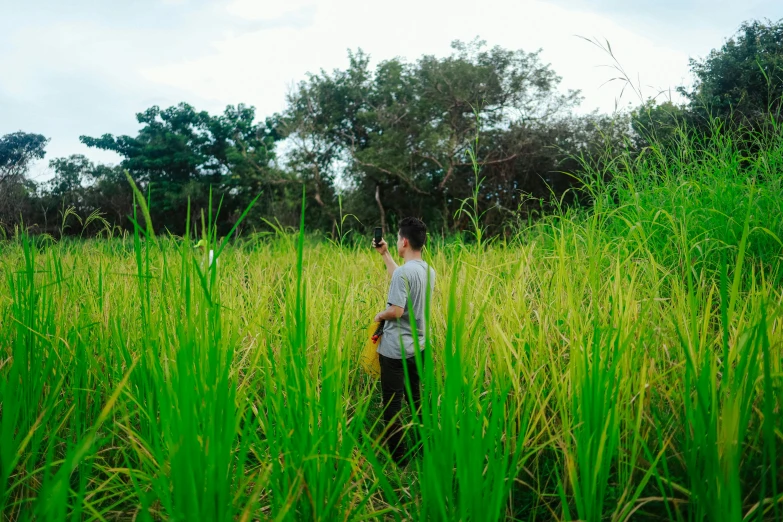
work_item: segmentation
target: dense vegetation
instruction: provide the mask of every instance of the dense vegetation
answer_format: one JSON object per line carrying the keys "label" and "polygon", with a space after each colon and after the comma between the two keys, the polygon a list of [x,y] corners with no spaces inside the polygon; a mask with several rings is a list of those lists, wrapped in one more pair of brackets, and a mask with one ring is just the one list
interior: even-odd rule
{"label": "dense vegetation", "polygon": [[435,240],[424,256],[440,274],[422,361],[424,407],[421,419],[406,418],[410,435],[419,432],[425,451],[405,469],[397,469],[382,450],[376,385],[357,365],[369,319],[382,307],[387,281],[379,258],[369,248],[285,232],[234,241],[219,252],[219,266],[206,272],[187,240],[155,236],[141,207],[134,232],[107,239],[53,241],[23,234],[0,246],[5,283],[0,290],[0,508],[6,519],[67,520],[368,520],[780,520],[783,515],[783,358],[781,273],[783,129],[754,135],[756,154],[746,155],[748,133],[714,132],[709,140],[693,141],[681,132],[676,150],[641,156],[619,155],[611,182],[591,184],[593,211],[566,210],[519,229],[507,240],[489,243]]}
{"label": "dense vegetation", "polygon": [[[270,231],[268,222],[297,227],[301,207],[300,192],[306,188],[306,227],[336,238],[350,213],[349,227],[363,232],[381,222],[385,228],[407,214],[422,217],[434,232],[448,234],[466,230],[471,221],[459,209],[464,199],[478,191],[478,209],[491,235],[504,233],[561,205],[590,205],[593,201],[583,189],[589,171],[599,169],[605,178],[613,173],[603,161],[626,152],[635,156],[649,152],[651,143],[670,148],[676,130],[684,126],[696,136],[710,136],[716,118],[726,124],[757,130],[772,118],[779,124],[783,83],[783,22],[748,22],[718,50],[690,65],[696,82],[691,89],[680,89],[689,101],[684,105],[638,97],[641,104],[633,113],[574,115],[580,94],[559,92],[559,76],[534,53],[486,47],[482,42],[454,43],[450,57],[424,56],[412,63],[393,58],[372,66],[363,52],[350,53],[348,68],[311,75],[291,92],[285,111],[260,120],[251,106],[229,106],[222,115],[211,115],[184,103],[165,109],[154,107],[136,115],[140,128],[137,136],[82,136],[83,144],[118,153],[123,159],[118,166],[96,165],[80,155],[50,160],[54,178],[37,185],[24,176],[31,162],[45,156],[46,137],[21,131],[0,138],[0,227],[6,235],[21,226],[33,233],[92,235],[116,227],[131,231],[132,193],[124,173],[125,169],[150,201],[154,227],[182,236],[189,203],[194,223],[211,200],[222,204],[216,218],[219,234],[227,233],[251,199],[261,195],[244,225],[245,230]],[[476,179],[468,152],[474,147],[482,175]],[[627,78],[630,93],[635,84]]]}
{"label": "dense vegetation", "polygon": [[[469,103],[450,118],[437,118],[438,88],[426,102],[427,74],[480,73],[501,62],[505,87],[521,69],[539,73],[525,91],[564,111],[574,99],[551,90],[555,75],[529,54],[459,46],[448,60],[424,58],[412,65],[392,61],[370,72],[362,55],[353,55],[350,69],[312,77],[297,90],[288,111],[258,125],[250,108],[234,107],[218,118],[184,106],[146,111],[139,136],[85,138],[85,142],[123,152],[121,167],[95,166],[82,157],[55,160],[57,175],[44,191],[25,178],[26,165],[44,155],[46,137],[17,132],[0,139],[1,209],[23,214],[25,227],[6,214],[7,236],[0,249],[0,520],[601,520],[752,521],[783,520],[783,133],[779,111],[780,25],[753,23],[695,69],[698,80],[687,107],[649,103],[624,119],[547,116],[534,123],[513,119],[488,88],[477,119]],[[392,464],[383,448],[377,384],[357,364],[370,319],[382,307],[388,283],[384,267],[347,211],[357,212],[362,222],[394,218],[418,208],[436,225],[424,257],[439,274],[422,358],[423,412],[417,419],[405,412],[406,435],[423,449],[404,469]],[[556,129],[571,132],[573,149],[531,148],[541,165],[571,163],[578,176],[572,201],[543,195],[534,209],[527,199],[545,171],[508,157]],[[754,62],[775,97],[758,98],[765,110],[713,103],[729,95],[746,104],[754,71],[745,60],[760,49]],[[294,147],[286,168],[275,165],[275,143],[287,135]],[[211,266],[192,246],[192,237],[205,237],[220,262]],[[352,181],[343,199],[335,199],[336,170],[345,169]],[[37,209],[59,207],[56,223],[30,218]],[[704,71],[728,71],[734,80],[721,83]]]}

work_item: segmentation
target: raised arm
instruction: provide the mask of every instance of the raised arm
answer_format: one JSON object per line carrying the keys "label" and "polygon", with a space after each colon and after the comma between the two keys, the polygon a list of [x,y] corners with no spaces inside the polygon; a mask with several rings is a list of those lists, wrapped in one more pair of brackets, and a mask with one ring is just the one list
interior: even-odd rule
{"label": "raised arm", "polygon": [[379,246],[373,245],[376,250],[382,257],[387,269],[387,273],[391,277],[398,266],[392,257],[388,249],[388,246],[385,240],[382,240]]}

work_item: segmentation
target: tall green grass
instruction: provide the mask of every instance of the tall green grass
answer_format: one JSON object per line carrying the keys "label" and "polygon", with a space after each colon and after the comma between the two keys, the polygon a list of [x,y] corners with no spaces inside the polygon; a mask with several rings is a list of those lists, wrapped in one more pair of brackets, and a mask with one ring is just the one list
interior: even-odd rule
{"label": "tall green grass", "polygon": [[783,230],[781,187],[783,139],[770,129],[750,156],[726,131],[705,142],[683,133],[678,149],[609,158],[607,170],[595,173],[593,209],[569,209],[530,225],[504,244],[484,238],[481,245],[435,239],[424,255],[438,273],[438,288],[428,305],[425,349],[417,360],[422,376],[422,412],[403,412],[413,459],[400,469],[385,454],[378,384],[360,371],[358,362],[368,321],[384,305],[388,282],[379,259],[366,245],[345,240],[324,242],[300,232],[216,242],[210,209],[190,236],[204,237],[219,254],[219,265],[208,267],[187,239],[154,236],[140,196],[134,233],[86,241],[44,241],[21,234],[0,245],[4,282],[0,290],[0,508],[3,520],[675,520],[687,521],[780,520],[783,516],[783,393],[780,240]]}

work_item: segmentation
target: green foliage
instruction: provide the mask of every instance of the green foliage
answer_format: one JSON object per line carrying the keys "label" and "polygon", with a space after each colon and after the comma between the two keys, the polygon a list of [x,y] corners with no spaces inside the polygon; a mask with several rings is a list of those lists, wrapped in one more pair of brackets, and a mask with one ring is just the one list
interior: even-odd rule
{"label": "green foliage", "polygon": [[692,91],[683,91],[690,100],[691,108],[698,113],[726,119],[734,119],[755,125],[773,115],[778,118],[783,107],[783,20],[775,22],[767,21],[753,21],[744,23],[736,34],[719,49],[714,50],[703,60],[691,59],[691,71],[697,80]]}
{"label": "green foliage", "polygon": [[49,181],[50,192],[53,196],[62,198],[67,197],[76,198],[82,187],[82,183],[87,176],[91,175],[94,169],[94,165],[84,155],[73,155],[67,158],[59,158],[50,161],[49,165],[56,175]]}
{"label": "green foliage", "polygon": [[0,138],[0,180],[14,173],[22,173],[29,165],[34,160],[43,158],[45,154],[45,147],[48,143],[48,139],[41,135],[19,132],[6,135]]}
{"label": "green foliage", "polygon": [[[0,510],[6,519],[266,520],[675,520],[679,521],[778,520],[781,515],[783,391],[780,275],[780,186],[783,146],[779,135],[759,135],[756,155],[738,154],[736,132],[723,130],[674,154],[621,154],[598,162],[603,170],[590,187],[593,209],[568,208],[515,231],[512,240],[481,245],[433,240],[425,255],[438,274],[438,291],[426,302],[427,326],[422,357],[422,412],[404,424],[419,451],[406,468],[397,468],[383,450],[377,385],[358,369],[367,323],[388,289],[375,251],[306,236],[302,209],[298,234],[281,229],[262,240],[222,243],[214,249],[221,263],[205,272],[189,241],[154,233],[144,195],[138,190],[133,235],[87,241],[33,241],[23,232],[0,247],[5,282],[0,291]],[[207,218],[201,230],[213,246],[215,223]]]}
{"label": "green foliage", "polygon": [[14,225],[18,225],[25,215],[29,215],[36,186],[26,178],[27,171],[31,163],[44,157],[48,139],[41,135],[27,133],[19,131],[0,137],[0,231],[4,234],[13,229]]}
{"label": "green foliage", "polygon": [[[18,134],[1,139],[0,172],[13,172],[18,200],[44,202],[59,215],[35,238],[16,226],[0,249],[0,513],[3,520],[613,520],[780,520],[783,515],[783,352],[781,300],[783,229],[783,127],[767,112],[768,125],[737,128],[724,118],[697,120],[695,108],[649,103],[622,117],[543,115],[546,125],[503,115],[511,106],[534,112],[553,95],[554,76],[531,55],[459,44],[450,58],[384,62],[373,72],[364,54],[351,55],[350,69],[311,77],[291,98],[291,110],[263,126],[241,105],[216,118],[184,106],[146,111],[138,137],[84,138],[93,145],[123,151],[123,166],[96,166],[79,155],[52,161],[55,177],[42,194],[23,175],[31,160],[43,158],[45,138]],[[367,323],[388,289],[376,255],[345,227],[355,219],[395,218],[435,202],[432,218],[458,231],[466,218],[477,244],[435,236],[425,255],[439,275],[438,291],[426,303],[425,350],[416,362],[422,376],[422,412],[405,425],[417,451],[407,469],[396,468],[382,448],[376,385],[357,369]],[[524,219],[545,208],[526,176],[544,177],[558,199],[540,220]],[[266,223],[274,232],[217,243],[223,226],[231,237],[246,218]],[[283,134],[294,142],[287,175],[272,169],[273,145]],[[117,234],[98,210],[105,200],[132,224],[132,234]],[[221,261],[205,270],[187,237],[198,232]],[[591,207],[565,205],[570,184],[558,185],[553,169],[581,174],[573,198]],[[183,239],[155,232],[156,219],[172,220],[184,201],[182,220]],[[350,176],[346,199],[363,214],[346,213],[335,190],[344,166]],[[55,236],[77,231],[76,222],[108,236],[83,242]],[[315,229],[335,225],[333,241],[305,234],[310,218]],[[508,231],[506,241],[485,242],[485,226]],[[431,199],[445,179],[445,200]],[[247,197],[261,210],[236,206]]]}
{"label": "green foliage", "polygon": [[[33,233],[98,234],[108,229],[93,219],[91,228],[79,230],[75,222],[94,214],[107,221],[111,230],[128,230],[133,198],[122,173],[127,170],[151,204],[155,226],[182,235],[189,203],[192,231],[202,211],[208,212],[210,194],[214,195],[217,234],[225,235],[249,201],[260,195],[243,228],[254,232],[275,230],[267,223],[296,228],[302,210],[299,196],[304,186],[306,226],[344,244],[347,236],[345,215],[353,216],[349,229],[364,233],[379,222],[387,230],[408,214],[424,218],[432,231],[469,237],[481,229],[482,239],[512,236],[514,229],[570,206],[589,206],[595,204],[594,188],[631,172],[636,161],[663,161],[659,176],[682,155],[731,129],[744,128],[743,134],[731,134],[740,168],[748,168],[746,158],[773,145],[760,142],[778,135],[783,84],[781,22],[745,22],[737,34],[703,60],[690,61],[696,82],[686,106],[648,100],[629,113],[576,115],[571,112],[579,101],[579,93],[558,91],[560,77],[534,53],[486,46],[483,41],[453,42],[450,56],[423,56],[412,62],[396,58],[373,65],[363,51],[349,52],[347,68],[313,74],[294,88],[285,110],[261,122],[251,106],[228,106],[222,115],[211,115],[184,103],[164,109],[154,106],[136,116],[141,128],[136,136],[81,137],[84,144],[118,153],[123,159],[119,166],[94,165],[78,155],[49,162],[55,178],[40,186],[24,177],[30,162],[43,157],[45,137],[17,132],[0,139],[0,223],[6,235],[22,223]],[[618,80],[643,97],[608,45],[589,40],[611,56]],[[284,139],[284,156],[279,159],[275,147]],[[67,215],[74,226],[62,226]]]}
{"label": "green foliage", "polygon": [[113,234],[124,225],[128,225],[127,217],[131,214],[133,197],[131,190],[124,176],[122,168],[95,164],[82,155],[73,155],[66,158],[57,158],[49,162],[49,166],[54,172],[54,176],[47,182],[37,187],[37,204],[33,211],[29,213],[31,230],[41,233],[48,233],[58,238],[68,234],[91,235],[107,233]]}
{"label": "green foliage", "polygon": [[657,147],[659,154],[663,149],[667,152],[675,150],[683,131],[687,132],[691,117],[686,108],[668,101],[661,103],[657,103],[653,100],[649,100],[632,112],[632,125],[636,139],[636,146],[641,152],[646,148]]}
{"label": "green foliage", "polygon": [[736,130],[720,129],[706,137],[701,137],[681,126],[672,132],[672,142],[666,145],[655,141],[645,154],[628,153],[615,158],[618,173],[597,199],[595,210],[598,215],[606,216],[604,223],[614,234],[636,238],[639,246],[655,244],[656,262],[665,267],[688,251],[690,264],[697,268],[704,265],[715,271],[726,254],[734,256],[747,224],[751,238],[747,253],[767,267],[775,266],[783,243],[783,201],[780,196],[783,167],[783,141],[780,130],[751,133]]}
{"label": "green foliage", "polygon": [[490,184],[503,179],[512,186],[510,191],[485,194],[490,207],[501,203],[508,207],[522,191],[547,192],[538,176],[554,169],[552,155],[534,170],[522,160],[528,153],[541,154],[543,140],[537,138],[558,115],[565,115],[577,101],[577,93],[559,94],[556,89],[560,79],[548,65],[541,64],[538,54],[499,48],[486,49],[483,41],[453,43],[454,53],[444,58],[425,56],[412,64],[398,59],[384,61],[371,71],[368,56],[361,52],[349,54],[350,68],[317,75],[300,84],[290,99],[288,110],[281,116],[282,129],[295,145],[292,159],[299,169],[311,169],[317,184],[335,179],[337,170],[344,165],[351,191],[346,198],[347,208],[364,222],[372,222],[380,214],[383,222],[409,215],[422,215],[435,230],[451,230],[462,225],[452,220],[461,200],[471,194],[472,162],[468,152],[477,130],[474,106],[479,110],[485,149],[476,153]]}
{"label": "green foliage", "polygon": [[242,203],[248,201],[268,186],[281,181],[270,165],[274,158],[274,144],[277,138],[266,123],[255,123],[255,109],[241,105],[227,107],[223,115],[213,117],[204,111],[198,112],[187,103],[163,110],[153,107],[136,116],[142,127],[137,137],[104,135],[99,138],[81,136],[82,142],[89,146],[116,152],[124,158],[120,166],[128,171],[144,191],[149,190],[156,225],[181,235],[190,200],[194,217],[207,207],[210,192],[223,199],[219,228],[223,234],[230,228]]}

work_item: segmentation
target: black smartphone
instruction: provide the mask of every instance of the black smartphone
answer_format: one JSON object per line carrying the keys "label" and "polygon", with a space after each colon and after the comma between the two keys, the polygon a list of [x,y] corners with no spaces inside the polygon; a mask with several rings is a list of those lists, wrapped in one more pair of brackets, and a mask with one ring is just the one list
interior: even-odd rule
{"label": "black smartphone", "polygon": [[374,232],[374,244],[379,246],[383,239],[382,236],[382,228],[380,227],[375,227]]}

